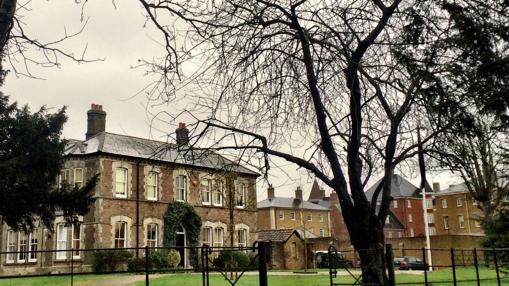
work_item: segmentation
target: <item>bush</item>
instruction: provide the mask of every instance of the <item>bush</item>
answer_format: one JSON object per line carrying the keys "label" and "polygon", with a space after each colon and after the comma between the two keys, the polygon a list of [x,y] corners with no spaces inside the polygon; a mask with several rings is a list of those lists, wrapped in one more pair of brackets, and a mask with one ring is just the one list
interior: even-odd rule
{"label": "bush", "polygon": [[93,258],[93,263],[92,267],[95,272],[112,272],[125,269],[127,263],[133,255],[129,251],[125,250],[115,250],[113,251],[109,251],[95,252]]}
{"label": "bush", "polygon": [[222,268],[229,267],[240,268],[249,266],[251,261],[250,257],[245,253],[241,251],[239,251],[225,250],[220,253],[218,257],[213,260],[213,266]]}
{"label": "bush", "polygon": [[152,269],[162,269],[166,268],[170,266],[168,256],[166,252],[167,251],[151,251],[149,255],[149,267]]}
{"label": "bush", "polygon": [[143,257],[131,257],[133,258],[129,259],[127,266],[129,272],[130,271],[135,272],[140,271],[144,271],[145,269],[145,258]]}
{"label": "bush", "polygon": [[168,252],[167,257],[169,266],[173,268],[177,268],[179,263],[180,263],[181,259],[180,253],[176,250],[173,249]]}

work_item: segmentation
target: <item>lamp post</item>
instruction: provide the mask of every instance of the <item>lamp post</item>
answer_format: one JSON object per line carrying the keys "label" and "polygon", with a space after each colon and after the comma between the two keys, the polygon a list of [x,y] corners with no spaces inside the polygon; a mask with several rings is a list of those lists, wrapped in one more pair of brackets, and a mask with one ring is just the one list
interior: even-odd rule
{"label": "lamp post", "polygon": [[[429,229],[428,214],[427,210],[425,184],[426,186],[426,180],[424,159],[424,155],[422,145],[420,131],[420,127],[417,128],[418,150],[418,156],[419,166],[421,178],[421,183],[420,187],[422,195],[422,202],[424,219],[425,227],[426,247],[427,251],[427,256],[429,263],[429,271],[432,271],[432,264],[431,249]],[[426,263],[426,261],[423,262]]]}

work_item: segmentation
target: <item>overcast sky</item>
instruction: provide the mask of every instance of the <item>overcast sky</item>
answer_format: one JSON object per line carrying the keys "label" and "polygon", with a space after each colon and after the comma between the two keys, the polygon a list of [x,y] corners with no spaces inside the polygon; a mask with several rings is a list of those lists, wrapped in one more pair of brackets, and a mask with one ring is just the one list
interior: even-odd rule
{"label": "overcast sky", "polygon": [[[89,17],[88,23],[84,31],[77,37],[68,41],[61,48],[80,54],[86,45],[88,59],[104,59],[104,61],[80,64],[61,58],[61,66],[57,68],[42,68],[35,66],[30,67],[31,72],[42,79],[31,79],[23,76],[17,77],[12,71],[8,76],[2,91],[21,104],[27,104],[34,110],[45,104],[48,108],[59,108],[66,105],[69,119],[64,130],[65,138],[84,139],[86,130],[86,112],[92,103],[101,104],[107,113],[107,131],[122,134],[155,139],[164,139],[164,132],[150,128],[150,116],[147,112],[147,101],[143,95],[136,94],[151,81],[144,74],[144,69],[134,69],[139,58],[150,59],[161,55],[165,50],[157,42],[161,36],[149,25],[144,27],[145,17],[138,1],[115,1],[116,8],[110,1],[98,0],[89,0],[84,10],[85,19]],[[82,24],[81,17],[81,7],[70,0],[64,1],[60,0],[56,1],[33,0],[29,5],[30,11],[22,11],[26,25],[26,34],[43,42],[55,40],[64,34],[64,27],[68,34],[79,30]],[[288,165],[285,169],[290,178],[278,172],[272,174],[273,183],[276,187],[276,195],[291,196],[296,185],[303,185],[304,197],[308,194],[312,180],[303,172],[298,172],[294,166]],[[441,182],[443,187],[458,180],[449,178],[448,173],[435,176],[429,174],[428,180]],[[259,198],[266,198],[265,186],[258,184]],[[172,132],[178,122],[170,122],[166,132]],[[170,111],[176,107],[170,104],[157,109]],[[418,178],[410,178],[411,182],[418,183]],[[15,68],[22,69],[22,65],[18,64]],[[148,112],[154,111],[148,106]]]}

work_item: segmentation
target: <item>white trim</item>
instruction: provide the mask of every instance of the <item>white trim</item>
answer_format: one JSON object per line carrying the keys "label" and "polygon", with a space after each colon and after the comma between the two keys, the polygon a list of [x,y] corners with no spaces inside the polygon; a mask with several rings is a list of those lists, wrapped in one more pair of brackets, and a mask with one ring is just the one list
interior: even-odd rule
{"label": "white trim", "polygon": [[[7,252],[15,252],[17,249],[17,239],[15,236],[17,233],[12,230],[7,230],[7,235],[6,248]],[[6,264],[8,264],[15,263],[16,257],[16,253],[6,254]],[[12,246],[15,248],[11,250],[8,248],[10,247],[9,243],[12,236],[14,236],[14,243]],[[13,259],[9,259],[10,256]]]}
{"label": "white trim", "polygon": [[[55,254],[55,260],[65,260],[67,257],[67,251],[62,251],[68,249],[68,238],[67,240],[68,234],[68,227],[65,222],[61,218],[60,221],[56,222],[56,238],[55,243],[56,241],[56,245],[55,249],[58,251]],[[59,227],[63,227],[63,231],[59,233]],[[64,246],[63,248],[61,247]]]}

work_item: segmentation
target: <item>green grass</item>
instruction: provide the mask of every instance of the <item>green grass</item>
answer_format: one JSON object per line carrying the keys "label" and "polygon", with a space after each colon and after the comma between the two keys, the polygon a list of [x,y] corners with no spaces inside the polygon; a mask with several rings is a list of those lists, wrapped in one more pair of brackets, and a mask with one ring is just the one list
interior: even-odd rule
{"label": "green grass", "polygon": [[[71,277],[66,275],[64,276],[54,276],[38,277],[22,278],[18,278],[0,279],[0,286],[70,286]],[[102,279],[110,278],[121,275],[126,275],[124,274],[115,274],[99,275],[91,274],[89,275],[76,275],[73,279],[75,283],[85,281],[97,280]]]}
{"label": "green grass", "polygon": [[[293,274],[289,275],[276,271],[270,271],[268,278],[269,286],[284,286],[288,285],[307,286],[325,286],[329,285],[329,276],[324,274],[318,275],[303,275]],[[13,279],[0,279],[0,286],[70,286],[70,276],[53,276],[51,277],[17,278]],[[202,286],[202,277],[200,273],[181,273],[157,278],[151,278],[150,286]],[[432,285],[445,286],[452,286],[452,269],[443,269],[429,273],[428,280]],[[424,285],[424,275],[419,272],[419,274],[399,273],[396,278],[397,285]],[[497,286],[495,269],[480,268],[480,279],[489,279],[480,282],[482,286]],[[471,280],[476,280],[475,268],[471,267],[465,267],[456,269],[456,276],[458,281]],[[118,274],[114,275],[83,275],[75,276],[74,282],[98,280],[97,285],[101,285],[99,281],[103,279],[109,279],[116,276],[123,276],[131,274]],[[258,286],[258,276],[248,273],[241,277],[237,285],[240,286]],[[216,273],[210,274],[210,285],[217,286],[231,286],[222,275]],[[354,279],[348,275],[341,275],[333,280],[337,283],[353,283]],[[509,276],[505,276],[501,274],[501,285],[509,285]],[[467,282],[458,282],[458,286],[478,285],[475,281],[469,281]],[[137,286],[145,286],[144,280],[133,284]],[[325,273],[326,269],[320,269],[321,273]],[[443,280],[446,283],[436,283]]]}

